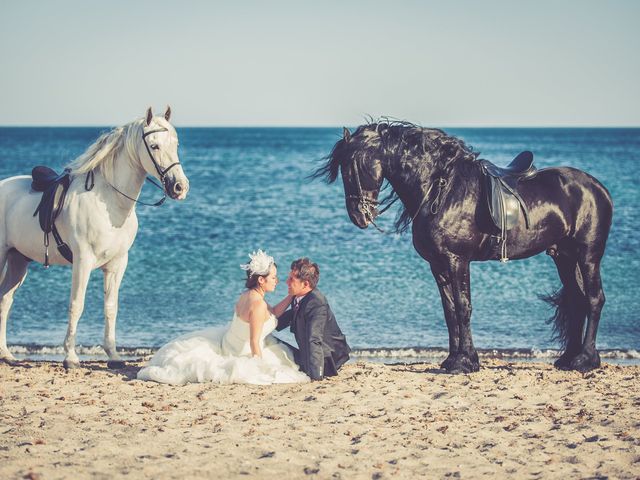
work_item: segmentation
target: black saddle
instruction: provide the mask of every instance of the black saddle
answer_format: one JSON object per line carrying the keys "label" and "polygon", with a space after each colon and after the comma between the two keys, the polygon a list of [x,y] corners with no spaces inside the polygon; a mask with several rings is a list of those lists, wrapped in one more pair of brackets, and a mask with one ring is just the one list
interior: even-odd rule
{"label": "black saddle", "polygon": [[514,227],[518,224],[520,211],[523,214],[527,230],[529,226],[528,208],[516,190],[520,183],[535,177],[537,170],[533,164],[533,154],[529,151],[524,151],[515,157],[507,167],[499,167],[486,160],[480,160],[482,170],[487,180],[487,192],[486,199],[490,215],[496,227],[500,230],[501,256],[501,261],[507,261],[506,242],[507,231]]}
{"label": "black saddle", "polygon": [[486,160],[481,161],[488,174],[494,177],[509,179],[513,179],[517,181],[525,180],[534,177],[537,171],[533,163],[534,160],[532,151],[523,151],[514,158],[507,167],[499,167]]}
{"label": "black saddle", "polygon": [[41,228],[44,233],[45,257],[45,267],[49,266],[48,256],[49,236],[49,232],[53,235],[60,253],[65,259],[71,263],[73,262],[73,256],[71,251],[67,244],[63,241],[55,225],[55,221],[62,209],[68,188],[71,182],[70,170],[66,168],[62,174],[58,174],[50,168],[45,166],[38,166],[32,169],[32,182],[31,186],[34,192],[42,192],[42,197],[33,215],[34,217],[38,215]]}

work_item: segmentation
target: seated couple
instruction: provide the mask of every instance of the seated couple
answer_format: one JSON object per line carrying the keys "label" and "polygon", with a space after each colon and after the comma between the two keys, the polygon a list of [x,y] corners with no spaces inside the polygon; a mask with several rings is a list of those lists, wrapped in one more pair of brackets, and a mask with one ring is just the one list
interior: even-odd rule
{"label": "seated couple", "polygon": [[[138,372],[138,379],[174,384],[201,382],[264,384],[306,382],[336,375],[339,368],[348,360],[350,349],[323,294],[316,288],[319,278],[319,267],[307,258],[298,259],[291,264],[291,270],[287,279],[288,295],[274,307],[269,306],[264,299],[265,293],[274,291],[278,282],[277,267],[272,257],[259,250],[249,255],[251,262],[240,266],[247,272],[246,289],[240,296],[236,304],[232,321],[227,326],[210,328],[181,336],[160,348],[146,366]],[[298,345],[297,349],[271,335],[274,330],[280,331],[288,326],[292,331]]]}

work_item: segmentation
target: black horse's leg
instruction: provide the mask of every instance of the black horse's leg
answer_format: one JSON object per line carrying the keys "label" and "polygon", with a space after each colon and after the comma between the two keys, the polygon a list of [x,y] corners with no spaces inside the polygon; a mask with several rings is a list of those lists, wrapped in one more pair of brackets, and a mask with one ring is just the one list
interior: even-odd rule
{"label": "black horse's leg", "polygon": [[577,247],[565,247],[554,251],[551,255],[556,265],[562,285],[562,289],[557,299],[559,303],[557,315],[561,315],[565,318],[556,318],[562,325],[557,324],[558,336],[564,343],[565,349],[561,356],[553,363],[557,368],[568,369],[572,360],[580,353],[582,346],[584,323],[587,313],[587,308],[585,298],[577,279]]}
{"label": "black horse's leg", "polygon": [[460,259],[456,257],[451,257],[449,265],[449,270],[455,310],[455,315],[459,336],[458,350],[448,370],[451,373],[471,373],[479,370],[479,361],[477,353],[473,345],[470,322],[472,311],[470,289],[470,266],[469,261]]}
{"label": "black horse's leg", "polygon": [[602,255],[594,254],[591,252],[585,252],[579,256],[578,262],[583,279],[584,289],[588,304],[588,320],[581,353],[574,358],[570,364],[570,368],[576,370],[584,372],[600,367],[600,358],[596,346],[596,336],[602,309],[605,302],[600,273],[600,262]]}
{"label": "black horse's leg", "polygon": [[453,295],[451,285],[446,275],[436,270],[432,264],[431,269],[439,289],[444,313],[448,330],[449,340],[449,354],[445,360],[440,364],[441,368],[448,370],[453,366],[454,359],[458,352],[459,340],[459,331],[455,313],[455,307],[453,299]]}

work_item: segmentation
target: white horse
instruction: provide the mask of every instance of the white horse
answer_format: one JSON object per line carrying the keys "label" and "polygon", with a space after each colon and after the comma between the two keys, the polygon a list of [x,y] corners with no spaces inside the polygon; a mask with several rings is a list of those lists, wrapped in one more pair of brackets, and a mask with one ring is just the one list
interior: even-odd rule
{"label": "white horse", "polygon": [[[115,332],[119,287],[128,262],[128,252],[134,241],[138,227],[135,206],[147,174],[159,179],[164,190],[172,199],[183,200],[190,186],[177,157],[178,137],[169,120],[171,112],[169,106],[163,117],[154,117],[150,107],[145,117],[104,134],[80,156],[69,164],[71,181],[62,210],[55,223],[58,233],[70,248],[73,257],[68,329],[64,343],[65,355],[64,366],[68,368],[80,366],[75,349],[76,328],[84,307],[85,294],[91,270],[101,268],[104,274],[104,306],[105,326],[103,347],[109,357],[108,368],[121,368],[125,365],[116,351]],[[44,235],[38,220],[34,215],[42,194],[31,189],[31,176],[17,176],[0,181],[0,273],[5,270],[0,286],[0,360],[15,361],[6,344],[6,325],[15,292],[24,280],[29,261],[45,262]],[[49,264],[70,265],[53,244],[49,250]]]}

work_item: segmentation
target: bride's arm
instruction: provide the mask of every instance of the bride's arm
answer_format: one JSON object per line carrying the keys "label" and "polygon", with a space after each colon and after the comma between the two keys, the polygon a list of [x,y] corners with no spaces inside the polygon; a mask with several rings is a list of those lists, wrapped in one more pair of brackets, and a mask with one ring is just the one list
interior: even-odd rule
{"label": "bride's arm", "polygon": [[264,322],[268,315],[267,304],[263,301],[259,301],[257,302],[253,302],[250,309],[248,321],[250,328],[250,345],[252,356],[262,358],[262,353],[260,343],[260,339]]}
{"label": "bride's arm", "polygon": [[280,317],[287,309],[293,299],[293,295],[288,295],[276,305],[272,307],[268,306],[269,311],[275,315],[276,317]]}

